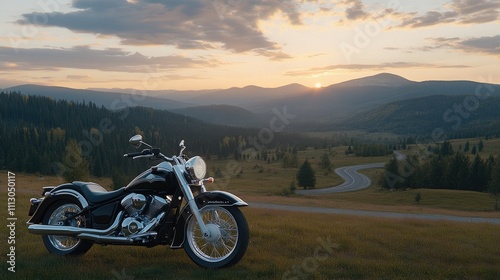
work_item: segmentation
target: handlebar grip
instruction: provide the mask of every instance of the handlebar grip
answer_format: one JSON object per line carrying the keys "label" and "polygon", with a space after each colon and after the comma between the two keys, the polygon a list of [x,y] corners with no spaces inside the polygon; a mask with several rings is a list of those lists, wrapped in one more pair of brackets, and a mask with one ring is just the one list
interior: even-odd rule
{"label": "handlebar grip", "polygon": [[130,153],[124,154],[124,157],[134,157],[143,155],[147,155],[151,154],[151,150],[147,149],[145,149],[141,152]]}
{"label": "handlebar grip", "polygon": [[130,153],[124,154],[124,157],[133,157],[138,156],[143,154],[141,153],[136,153],[138,152],[134,153]]}

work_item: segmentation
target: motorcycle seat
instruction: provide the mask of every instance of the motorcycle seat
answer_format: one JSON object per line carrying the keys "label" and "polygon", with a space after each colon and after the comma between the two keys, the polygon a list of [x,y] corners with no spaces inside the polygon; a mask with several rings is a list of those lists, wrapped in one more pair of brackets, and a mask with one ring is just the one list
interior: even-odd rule
{"label": "motorcycle seat", "polygon": [[80,188],[84,196],[90,204],[94,204],[102,202],[121,196],[124,192],[124,187],[114,191],[108,191],[98,184],[91,182],[84,182],[76,181],[72,183]]}

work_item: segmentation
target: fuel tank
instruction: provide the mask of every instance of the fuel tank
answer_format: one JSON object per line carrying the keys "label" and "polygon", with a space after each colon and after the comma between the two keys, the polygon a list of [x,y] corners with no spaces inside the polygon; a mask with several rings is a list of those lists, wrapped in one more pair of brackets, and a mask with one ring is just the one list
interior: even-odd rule
{"label": "fuel tank", "polygon": [[143,192],[145,191],[164,192],[168,195],[169,194],[173,194],[178,186],[178,183],[173,172],[173,169],[171,164],[167,162],[163,162],[155,166],[154,166],[140,174],[129,183],[124,189],[128,192]]}

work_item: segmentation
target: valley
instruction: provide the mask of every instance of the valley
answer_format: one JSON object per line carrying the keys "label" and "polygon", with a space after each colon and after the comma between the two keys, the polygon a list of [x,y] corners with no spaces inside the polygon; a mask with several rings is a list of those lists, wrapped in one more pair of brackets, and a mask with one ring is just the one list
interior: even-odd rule
{"label": "valley", "polygon": [[[500,212],[495,211],[495,197],[488,192],[429,188],[388,189],[383,187],[384,168],[366,169],[359,171],[371,179],[371,187],[353,192],[316,195],[302,192],[297,180],[298,169],[307,159],[315,172],[315,192],[343,183],[343,179],[334,172],[335,168],[364,164],[387,163],[395,156],[401,159],[417,156],[423,160],[432,159],[447,139],[454,151],[473,161],[476,156],[498,158],[500,151],[499,86],[470,82],[413,82],[394,75],[381,74],[319,89],[312,89],[297,85],[275,89],[265,89],[254,86],[183,94],[179,92],[158,92],[139,97],[120,92],[93,91],[46,87],[24,87],[2,90],[0,106],[0,153],[1,185],[8,172],[16,172],[16,212],[27,211],[30,197],[39,197],[41,186],[65,183],[60,167],[72,166],[65,159],[70,141],[74,141],[81,150],[81,158],[89,164],[85,180],[98,182],[109,190],[121,187],[142,170],[157,163],[144,159],[132,162],[122,157],[123,153],[133,151],[126,140],[134,134],[140,134],[167,154],[177,153],[178,141],[185,139],[189,156],[197,154],[206,158],[209,176],[216,177],[216,182],[206,186],[210,190],[222,190],[236,194],[251,205],[244,210],[250,224],[251,244],[242,262],[229,271],[207,271],[196,270],[185,254],[161,248],[94,248],[78,261],[67,259],[59,270],[45,269],[61,262],[60,257],[50,256],[39,246],[40,240],[21,226],[17,231],[18,252],[32,252],[17,263],[24,278],[35,277],[33,273],[54,279],[74,272],[77,263],[95,267],[88,279],[108,279],[117,275],[153,279],[160,273],[175,271],[180,279],[203,279],[207,277],[227,279],[278,279],[295,276],[294,267],[300,266],[316,245],[316,239],[329,240],[334,246],[329,256],[310,274],[318,278],[377,278],[454,277],[463,272],[494,280],[499,274],[496,235],[498,225],[488,222],[500,220]],[[149,269],[131,270],[127,268],[144,263],[146,258]],[[477,88],[486,89],[481,96],[474,93]],[[428,268],[428,258],[439,260]],[[106,259],[106,267],[94,259]],[[296,236],[314,236],[297,241]],[[276,259],[276,252],[287,257]],[[4,217],[6,208],[0,211]]]}

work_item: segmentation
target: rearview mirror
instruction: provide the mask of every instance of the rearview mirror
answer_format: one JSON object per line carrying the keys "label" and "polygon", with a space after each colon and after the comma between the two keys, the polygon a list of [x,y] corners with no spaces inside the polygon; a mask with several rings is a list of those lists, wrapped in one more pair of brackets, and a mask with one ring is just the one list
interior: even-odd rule
{"label": "rearview mirror", "polygon": [[135,135],[130,138],[129,143],[133,146],[137,148],[139,148],[142,144],[142,136],[138,134],[139,135]]}

